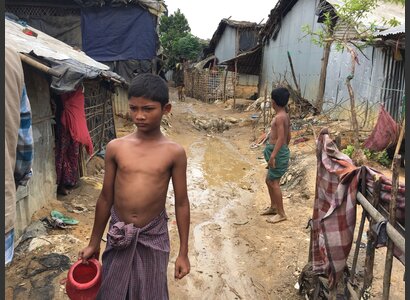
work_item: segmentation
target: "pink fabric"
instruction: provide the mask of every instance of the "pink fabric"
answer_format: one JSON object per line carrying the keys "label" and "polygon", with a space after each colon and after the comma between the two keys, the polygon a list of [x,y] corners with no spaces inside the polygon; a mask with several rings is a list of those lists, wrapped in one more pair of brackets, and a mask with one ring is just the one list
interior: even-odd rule
{"label": "pink fabric", "polygon": [[64,127],[69,129],[71,136],[73,140],[85,145],[87,151],[90,156],[93,152],[93,146],[92,142],[87,126],[85,113],[84,106],[84,95],[80,86],[75,92],[68,93],[61,95],[61,97],[63,104],[63,110],[61,118],[61,122]]}
{"label": "pink fabric", "polygon": [[364,147],[370,150],[377,151],[381,151],[393,145],[397,144],[399,131],[399,126],[386,110],[384,108],[381,104],[377,122],[371,134],[364,143]]}
{"label": "pink fabric", "polygon": [[[318,138],[316,151],[317,157],[317,172],[316,189],[312,221],[312,261],[313,271],[319,274],[326,274],[329,279],[329,284],[332,288],[342,275],[351,249],[356,221],[356,197],[358,190],[358,185],[362,169],[354,166],[350,158],[338,150],[336,144],[330,139],[327,129],[323,129]],[[391,199],[391,180],[376,170],[366,167],[366,182],[367,190],[372,192],[375,175],[381,176],[381,204],[387,208]],[[397,201],[397,220],[404,225],[405,205],[405,185],[400,185]],[[404,265],[404,254],[395,248],[394,254]],[[343,170],[348,171],[343,175],[339,174]]]}

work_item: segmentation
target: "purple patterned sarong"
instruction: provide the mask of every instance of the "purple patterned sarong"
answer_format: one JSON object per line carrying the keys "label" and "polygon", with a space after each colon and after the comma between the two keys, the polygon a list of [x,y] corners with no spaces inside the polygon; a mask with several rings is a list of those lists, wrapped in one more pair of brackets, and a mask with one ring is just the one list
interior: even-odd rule
{"label": "purple patterned sarong", "polygon": [[109,231],[107,235],[107,246],[102,257],[102,283],[96,299],[103,300],[148,299],[168,299],[167,274],[170,246],[167,222],[168,218],[165,210],[148,224],[141,228],[134,227],[134,224],[126,224],[118,219],[112,206],[111,213],[111,218],[109,226]]}

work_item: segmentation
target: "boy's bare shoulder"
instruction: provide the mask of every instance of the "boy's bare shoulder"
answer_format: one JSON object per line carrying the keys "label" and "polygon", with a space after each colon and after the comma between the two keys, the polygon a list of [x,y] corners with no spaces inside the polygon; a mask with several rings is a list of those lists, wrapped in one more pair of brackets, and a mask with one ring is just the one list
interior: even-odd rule
{"label": "boy's bare shoulder", "polygon": [[278,114],[275,116],[275,120],[279,121],[280,122],[287,122],[289,119],[289,117],[287,113],[285,112]]}
{"label": "boy's bare shoulder", "polygon": [[121,145],[122,145],[131,139],[131,134],[129,135],[118,138],[113,139],[107,143],[106,150],[106,152],[111,151],[109,152],[113,151]]}
{"label": "boy's bare shoulder", "polygon": [[165,147],[167,147],[167,150],[168,152],[176,157],[182,156],[186,156],[185,151],[185,149],[179,144],[178,143],[167,138],[166,137],[163,141]]}

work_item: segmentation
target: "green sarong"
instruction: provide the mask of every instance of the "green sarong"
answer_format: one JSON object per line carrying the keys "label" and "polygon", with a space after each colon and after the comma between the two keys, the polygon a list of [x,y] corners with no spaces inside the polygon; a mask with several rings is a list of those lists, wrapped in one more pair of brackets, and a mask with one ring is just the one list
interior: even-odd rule
{"label": "green sarong", "polygon": [[[271,180],[279,179],[284,175],[288,168],[290,153],[288,146],[288,145],[284,144],[276,155],[275,160],[275,168],[273,169],[269,167],[268,174],[268,178]],[[267,141],[264,151],[264,157],[267,162],[269,161],[270,157],[275,146],[274,144],[269,144]]]}

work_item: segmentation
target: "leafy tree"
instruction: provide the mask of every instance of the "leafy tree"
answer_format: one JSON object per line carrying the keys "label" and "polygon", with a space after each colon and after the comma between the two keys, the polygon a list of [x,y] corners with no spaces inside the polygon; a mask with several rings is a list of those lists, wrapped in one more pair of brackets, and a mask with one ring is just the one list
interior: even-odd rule
{"label": "leafy tree", "polygon": [[164,50],[164,53],[167,57],[167,67],[172,69],[181,58],[188,59],[196,59],[203,49],[200,39],[191,34],[189,25],[187,20],[183,13],[179,9],[169,16],[162,16],[160,20],[159,33],[161,44]]}
{"label": "leafy tree", "polygon": [[[355,97],[353,89],[350,82],[354,78],[356,62],[358,64],[358,58],[357,51],[360,51],[374,41],[374,34],[377,29],[376,24],[370,24],[370,26],[361,26],[361,21],[367,14],[373,10],[380,4],[381,0],[345,0],[342,5],[334,5],[336,10],[325,12],[324,16],[323,28],[313,32],[309,25],[305,25],[302,29],[306,34],[311,36],[312,42],[324,48],[324,56],[322,62],[319,91],[316,103],[316,107],[320,112],[322,109],[326,72],[331,45],[333,44],[338,51],[346,50],[350,53],[351,59],[350,73],[346,78],[346,84],[349,94],[352,125],[355,135],[355,140],[354,147],[359,151],[355,151],[358,164],[361,160],[360,156],[365,156],[361,152],[358,138],[359,136],[359,128],[357,120],[355,105]],[[384,20],[383,24],[377,24],[384,26],[396,26],[400,23],[394,19]],[[391,2],[404,4],[404,0],[392,0],[384,2]],[[339,32],[336,36],[335,32]]]}
{"label": "leafy tree", "polygon": [[201,50],[201,44],[199,39],[193,35],[189,33],[187,35],[181,38],[180,38],[173,43],[173,49],[177,57],[182,57],[186,59],[193,60],[197,59],[198,58],[199,50]]}

